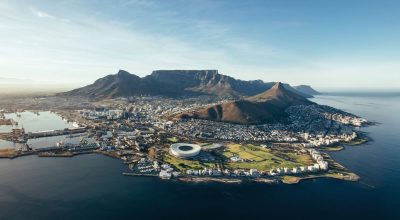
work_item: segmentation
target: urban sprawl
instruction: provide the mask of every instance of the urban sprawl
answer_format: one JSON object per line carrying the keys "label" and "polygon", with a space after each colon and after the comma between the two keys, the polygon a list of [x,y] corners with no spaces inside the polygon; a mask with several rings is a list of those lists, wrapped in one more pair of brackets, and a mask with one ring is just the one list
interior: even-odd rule
{"label": "urban sprawl", "polygon": [[[154,97],[137,97],[128,99],[119,99],[111,103],[98,103],[94,106],[86,106],[81,109],[66,110],[62,109],[53,110],[62,117],[74,123],[75,128],[58,131],[34,132],[27,133],[20,129],[14,129],[10,134],[1,134],[1,138],[21,143],[32,137],[59,135],[80,135],[81,139],[78,145],[60,142],[46,148],[32,150],[29,146],[23,145],[16,154],[36,153],[40,156],[58,156],[73,155],[81,153],[96,152],[120,158],[128,164],[129,170],[125,175],[142,176],[158,176],[164,179],[187,177],[209,176],[214,178],[225,177],[273,178],[279,176],[312,174],[329,172],[330,168],[329,156],[321,151],[326,147],[353,141],[359,137],[358,128],[366,124],[366,120],[352,114],[322,105],[292,106],[285,110],[288,115],[286,122],[260,125],[242,125],[195,119],[173,120],[169,116],[220,102],[204,97],[193,99],[170,99]],[[202,149],[194,155],[188,157],[171,154],[171,145],[175,143],[187,143],[199,145]],[[4,123],[12,123],[2,113]],[[306,158],[304,163],[299,162],[298,157]],[[269,156],[276,162],[272,163],[267,162]]]}

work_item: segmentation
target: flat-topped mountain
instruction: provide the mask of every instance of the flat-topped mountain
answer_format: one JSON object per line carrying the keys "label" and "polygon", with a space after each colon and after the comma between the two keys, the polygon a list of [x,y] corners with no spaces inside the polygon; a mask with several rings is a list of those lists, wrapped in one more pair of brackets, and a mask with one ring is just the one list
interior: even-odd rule
{"label": "flat-topped mountain", "polygon": [[[220,74],[215,70],[157,70],[142,78],[121,69],[117,74],[109,75],[99,79],[92,84],[70,91],[57,94],[61,96],[81,96],[98,99],[135,96],[144,95],[158,95],[172,97],[206,95],[215,95],[225,97],[237,97],[252,96],[271,88],[275,82],[264,82],[261,80],[249,80],[251,81],[238,80],[232,77]],[[283,84],[285,88],[304,97],[312,97],[311,95],[300,92],[287,84]]]}
{"label": "flat-topped mountain", "polygon": [[224,103],[188,112],[175,116],[175,119],[186,119],[191,118],[208,120],[225,122],[243,124],[261,124],[282,121],[287,115],[285,109],[294,105],[309,105],[316,104],[302,96],[285,88],[282,83],[278,82],[270,89],[260,94],[241,100]]}

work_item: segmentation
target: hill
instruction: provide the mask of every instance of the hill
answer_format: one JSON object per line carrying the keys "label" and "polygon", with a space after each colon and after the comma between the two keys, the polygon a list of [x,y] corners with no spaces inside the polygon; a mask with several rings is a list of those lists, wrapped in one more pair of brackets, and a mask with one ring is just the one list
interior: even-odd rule
{"label": "hill", "polygon": [[[57,94],[60,96],[79,96],[88,97],[94,99],[99,99],[134,96],[145,95],[158,95],[172,97],[206,95],[215,95],[223,97],[235,97],[237,98],[254,95],[271,88],[275,82],[264,82],[261,80],[249,80],[251,81],[238,80],[232,77],[220,74],[215,70],[157,70],[142,78],[121,69],[117,74],[113,74],[99,79],[92,84],[70,91]],[[313,97],[298,91],[289,85],[284,83],[285,88],[304,97]]]}
{"label": "hill", "polygon": [[185,119],[192,118],[241,124],[260,124],[278,122],[283,120],[287,115],[285,109],[294,105],[310,105],[315,104],[302,96],[285,88],[282,83],[278,82],[270,89],[262,93],[242,100],[219,104],[217,105],[188,112],[175,116],[175,119]]}
{"label": "hill", "polygon": [[321,93],[313,89],[311,86],[307,85],[301,85],[297,86],[294,86],[293,88],[302,93],[307,94],[312,96],[316,95],[320,95]]}

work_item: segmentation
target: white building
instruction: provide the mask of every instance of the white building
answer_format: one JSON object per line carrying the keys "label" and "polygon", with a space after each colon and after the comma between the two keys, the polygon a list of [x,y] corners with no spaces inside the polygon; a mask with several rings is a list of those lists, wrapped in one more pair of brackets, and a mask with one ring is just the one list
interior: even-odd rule
{"label": "white building", "polygon": [[260,175],[259,171],[256,169],[250,169],[250,175],[254,177],[259,177]]}
{"label": "white building", "polygon": [[320,167],[320,169],[325,170],[329,169],[328,168],[328,162],[324,161],[319,161],[318,163]]}
{"label": "white building", "polygon": [[164,170],[161,170],[159,174],[159,177],[162,179],[170,179],[172,175],[170,175],[172,174]]}
{"label": "white building", "polygon": [[284,166],[283,171],[285,174],[289,174],[290,173],[290,169],[286,167],[285,168]]}

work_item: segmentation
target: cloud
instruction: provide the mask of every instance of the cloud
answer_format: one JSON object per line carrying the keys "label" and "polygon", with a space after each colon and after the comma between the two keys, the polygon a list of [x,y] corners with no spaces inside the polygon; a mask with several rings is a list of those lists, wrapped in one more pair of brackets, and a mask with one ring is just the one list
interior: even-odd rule
{"label": "cloud", "polygon": [[154,3],[152,1],[148,0],[127,0],[122,3],[123,6],[140,6],[145,7],[154,6]]}
{"label": "cloud", "polygon": [[[30,10],[40,19],[33,19],[23,15],[19,15],[19,21],[10,22],[6,29],[10,36],[18,36],[17,39],[0,36],[5,40],[13,43],[17,42],[18,47],[11,44],[3,45],[3,54],[0,54],[0,65],[3,71],[23,76],[28,73],[34,74],[38,77],[57,78],[65,78],[65,82],[84,81],[89,82],[107,73],[112,73],[120,68],[124,68],[140,75],[146,75],[154,69],[200,69],[204,68],[221,69],[225,66],[229,66],[236,58],[229,55],[233,50],[250,53],[255,47],[244,41],[228,37],[230,29],[210,20],[190,20],[180,21],[172,17],[168,19],[194,27],[189,29],[195,37],[184,38],[177,34],[161,34],[157,32],[148,33],[137,28],[131,28],[129,24],[112,20],[106,20],[98,16],[84,15],[79,13],[79,17],[73,17],[80,22],[71,22],[68,17],[63,20],[31,6]],[[215,39],[224,39],[224,47],[211,45]],[[43,21],[43,17],[52,18],[51,21]],[[192,43],[198,40],[202,41],[199,43]],[[50,77],[57,73],[58,77]],[[232,45],[241,46],[237,49]]]}
{"label": "cloud", "polygon": [[[155,69],[218,69],[222,72],[244,80],[259,79],[267,81],[284,81],[293,84],[309,84],[324,87],[335,85],[344,86],[367,86],[372,87],[386,83],[386,86],[395,87],[395,80],[400,81],[398,71],[400,67],[396,59],[389,61],[376,60],[360,61],[348,59],[339,60],[333,57],[323,59],[319,57],[309,57],[305,54],[297,54],[290,50],[285,50],[276,45],[270,45],[267,40],[258,39],[239,34],[234,24],[222,22],[207,16],[192,16],[192,14],[206,13],[210,7],[218,12],[218,5],[202,5],[202,10],[196,12],[196,5],[191,5],[189,14],[181,15],[186,8],[180,10],[174,5],[167,8],[148,0],[120,1],[119,8],[113,8],[114,4],[98,5],[91,2],[70,0],[56,4],[28,6],[11,2],[0,4],[0,24],[2,32],[0,36],[0,70],[2,76],[12,78],[30,78],[39,79],[49,82],[87,84],[106,74],[114,73],[119,69],[125,69],[133,73],[143,76]],[[277,23],[278,26],[302,26],[301,21],[293,23]]]}
{"label": "cloud", "polygon": [[40,10],[35,9],[34,7],[30,7],[30,9],[31,13],[32,13],[36,16],[40,18],[54,18],[56,17],[52,15]]}
{"label": "cloud", "polygon": [[[5,29],[11,36],[19,36],[15,39],[4,36],[0,36],[6,42],[0,55],[0,65],[3,72],[9,72],[17,75],[34,74],[36,78],[43,78],[56,79],[65,78],[65,82],[83,80],[88,82],[108,72],[112,73],[120,68],[127,67],[132,71],[147,74],[154,68],[175,68],[179,66],[189,68],[193,66],[201,67],[205,57],[217,60],[222,60],[218,52],[195,49],[188,44],[169,36],[155,36],[126,29],[123,24],[81,18],[79,23],[70,22],[60,23],[55,19],[51,23],[38,20],[33,20],[28,17],[19,16],[23,21],[11,21]],[[94,73],[99,76],[88,76],[81,73]]]}
{"label": "cloud", "polygon": [[192,26],[194,30],[193,31],[197,32],[204,36],[203,38],[208,39],[216,39],[227,36],[228,32],[229,34],[230,29],[229,27],[225,25],[221,25],[213,21],[209,20],[193,20],[190,25]]}

